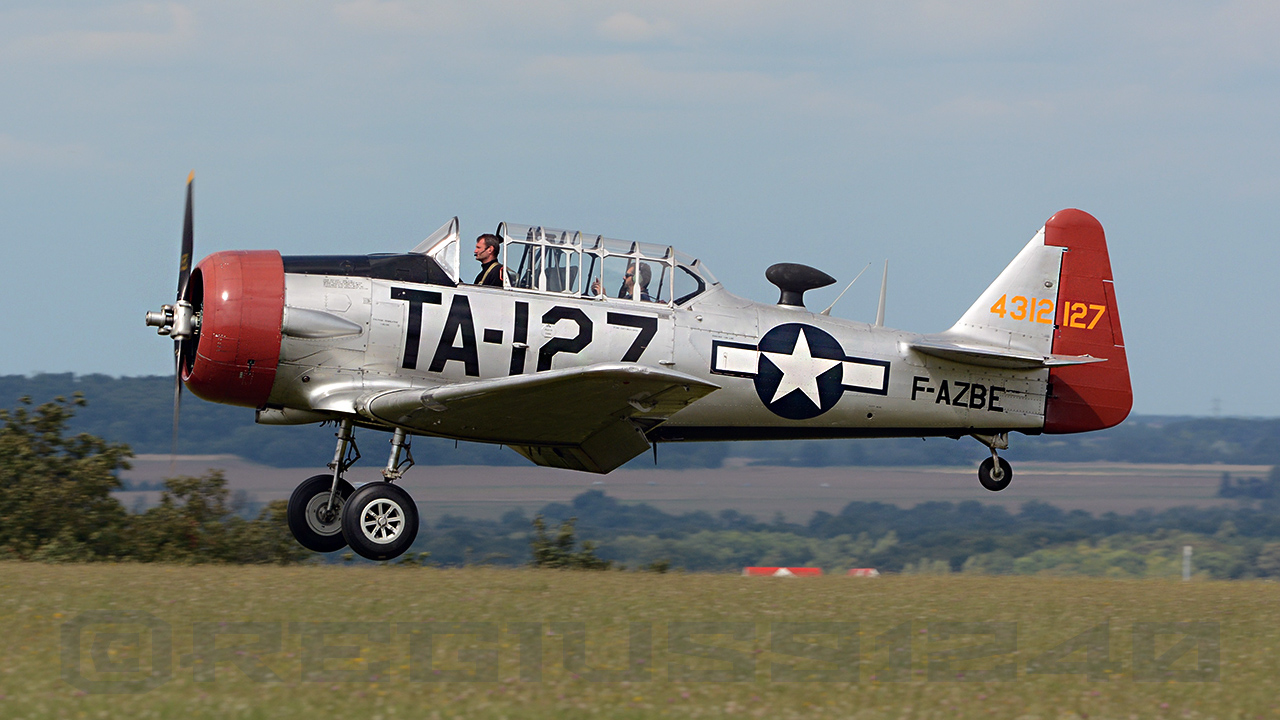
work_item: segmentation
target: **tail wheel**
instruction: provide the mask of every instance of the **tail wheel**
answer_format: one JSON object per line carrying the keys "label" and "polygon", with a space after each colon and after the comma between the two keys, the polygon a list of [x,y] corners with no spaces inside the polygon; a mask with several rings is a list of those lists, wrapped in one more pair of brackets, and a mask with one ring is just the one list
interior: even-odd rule
{"label": "tail wheel", "polygon": [[[983,487],[992,492],[1004,490],[1010,483],[1014,474],[1008,461],[1003,458],[987,458],[981,464],[978,471],[979,480]],[[998,467],[994,461],[998,460]]]}
{"label": "tail wheel", "polygon": [[415,540],[418,528],[418,515],[416,505],[407,492],[399,487],[387,482],[374,482],[360,488],[344,503],[341,526],[343,535],[353,551],[368,559],[378,561],[393,559],[406,551]]}
{"label": "tail wheel", "polygon": [[334,552],[348,545],[341,531],[342,506],[355,490],[346,480],[338,480],[336,499],[332,508],[328,507],[333,480],[332,475],[324,474],[310,477],[301,483],[289,498],[286,515],[289,528],[295,538],[303,547],[316,552]]}

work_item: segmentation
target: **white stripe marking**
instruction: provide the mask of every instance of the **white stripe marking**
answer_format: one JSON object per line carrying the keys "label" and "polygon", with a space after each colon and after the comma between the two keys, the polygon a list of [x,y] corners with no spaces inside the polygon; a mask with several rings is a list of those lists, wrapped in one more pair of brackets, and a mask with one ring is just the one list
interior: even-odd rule
{"label": "white stripe marking", "polygon": [[715,371],[755,375],[757,373],[759,352],[754,349],[749,349],[720,345],[717,349],[717,354],[715,360]]}
{"label": "white stripe marking", "polygon": [[842,384],[846,386],[874,389],[879,390],[884,387],[884,377],[886,370],[885,366],[845,360],[843,364]]}

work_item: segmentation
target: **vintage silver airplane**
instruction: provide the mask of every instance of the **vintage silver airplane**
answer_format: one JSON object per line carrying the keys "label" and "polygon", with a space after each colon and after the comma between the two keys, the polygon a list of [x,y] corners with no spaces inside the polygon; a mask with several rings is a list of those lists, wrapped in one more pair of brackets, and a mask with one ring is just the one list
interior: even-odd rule
{"label": "vintage silver airplane", "polygon": [[[1095,218],[1074,208],[1055,213],[949,331],[924,335],[882,327],[884,299],[875,325],[807,311],[802,294],[835,281],[820,270],[796,264],[773,265],[765,274],[781,290],[777,305],[760,304],[728,293],[703,263],[664,245],[622,241],[578,232],[503,223],[495,233],[502,241],[501,287],[470,285],[460,275],[461,238],[456,217],[408,253],[329,256],[283,256],[274,250],[212,253],[193,269],[190,178],[176,303],[147,314],[147,324],[176,340],[175,423],[182,385],[204,400],[256,408],[259,424],[336,423],[338,440],[329,472],[306,479],[288,501],[289,526],[302,546],[323,553],[349,546],[363,557],[382,561],[402,554],[417,536],[418,516],[414,500],[394,482],[411,463],[410,436],[421,435],[506,445],[538,465],[606,474],[660,442],[925,436],[974,437],[992,451],[977,472],[982,485],[993,492],[1009,485],[1013,471],[996,450],[1008,448],[1008,433],[1077,433],[1115,426],[1127,416],[1133,401],[1104,231]],[[359,455],[352,432],[357,427],[393,433],[384,479],[355,488],[342,477]]]}

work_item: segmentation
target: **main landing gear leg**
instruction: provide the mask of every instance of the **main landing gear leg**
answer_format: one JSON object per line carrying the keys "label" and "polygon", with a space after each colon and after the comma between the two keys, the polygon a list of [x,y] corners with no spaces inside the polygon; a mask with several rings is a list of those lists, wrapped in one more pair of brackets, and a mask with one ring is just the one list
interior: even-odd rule
{"label": "main landing gear leg", "polygon": [[353,431],[353,421],[349,419],[342,419],[337,436],[338,440],[334,458],[328,465],[333,474],[329,501],[327,509],[332,512],[340,504],[337,500],[339,483],[344,482],[342,477],[348,469],[360,459],[361,455],[355,442]]}
{"label": "main landing gear leg", "polygon": [[347,542],[341,531],[341,511],[343,505],[355,490],[342,476],[361,456],[354,441],[352,420],[346,419],[341,421],[337,435],[338,441],[333,462],[329,464],[332,474],[313,475],[298,486],[289,498],[286,516],[289,527],[296,540],[306,548],[316,552],[334,552],[346,546]]}
{"label": "main landing gear leg", "polygon": [[974,434],[973,437],[990,448],[991,457],[982,462],[978,471],[978,478],[983,487],[993,492],[1005,489],[1011,482],[1013,475],[1013,471],[1008,461],[998,456],[997,449],[1008,449],[1008,435],[1005,431],[991,435]]}
{"label": "main landing gear leg", "polygon": [[403,472],[414,464],[408,436],[403,430],[396,429],[391,440],[392,448],[387,464],[382,473],[385,481],[369,483],[356,490],[342,508],[341,521],[342,533],[352,550],[364,557],[373,560],[390,560],[404,553],[414,542],[418,528],[418,515],[415,502],[406,491],[391,483],[403,476]]}
{"label": "main landing gear leg", "polygon": [[[386,468],[381,472],[386,482],[393,482],[401,478],[405,472],[415,464],[410,445],[409,436],[401,429],[396,429],[391,440],[392,450]],[[402,450],[405,456],[403,460],[401,458]]]}

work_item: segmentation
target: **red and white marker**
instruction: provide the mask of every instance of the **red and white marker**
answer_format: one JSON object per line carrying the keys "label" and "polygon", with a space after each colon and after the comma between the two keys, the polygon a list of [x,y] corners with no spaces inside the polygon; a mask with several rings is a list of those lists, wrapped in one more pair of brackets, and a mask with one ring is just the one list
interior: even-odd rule
{"label": "red and white marker", "polygon": [[744,576],[764,577],[788,577],[821,576],[823,573],[821,568],[801,567],[745,567],[743,573]]}

